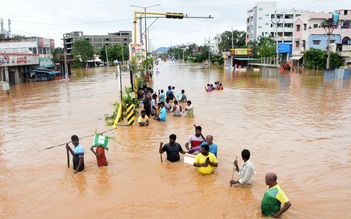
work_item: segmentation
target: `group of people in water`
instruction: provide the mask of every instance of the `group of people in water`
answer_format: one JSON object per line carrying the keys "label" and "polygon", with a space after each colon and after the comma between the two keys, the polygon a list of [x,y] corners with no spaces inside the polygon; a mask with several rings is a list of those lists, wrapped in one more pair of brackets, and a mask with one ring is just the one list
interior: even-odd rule
{"label": "group of people in water", "polygon": [[207,92],[211,92],[215,90],[223,90],[223,87],[222,83],[221,83],[218,81],[216,81],[213,86],[213,84],[207,84],[207,86],[205,86],[205,89]]}
{"label": "group of people in water", "polygon": [[[168,143],[160,142],[158,153],[162,154],[166,152],[168,162],[174,162],[180,161],[180,154],[190,154],[195,155],[193,166],[197,168],[198,173],[205,175],[212,174],[218,165],[217,154],[218,146],[213,141],[213,135],[202,136],[202,126],[195,126],[195,133],[190,135],[184,146],[186,149],[185,151],[180,144],[176,142],[177,138],[175,134],[170,134]],[[158,121],[166,121],[166,114],[171,113],[176,117],[178,117],[185,112],[187,117],[194,117],[192,102],[188,100],[183,89],[180,94],[176,95],[174,91],[175,87],[169,86],[166,93],[162,90],[158,90],[157,94],[153,92],[152,88],[145,87],[138,93],[142,95],[144,108],[141,112],[138,122],[140,126],[148,126],[151,116]],[[277,177],[275,173],[271,172],[266,174],[265,179],[267,187],[261,203],[261,211],[263,215],[278,218],[291,207],[291,203],[277,182]],[[255,170],[254,164],[250,158],[251,155],[249,150],[245,149],[241,153],[243,164],[239,167],[237,158],[233,161],[234,166],[232,178],[229,182],[230,186],[236,185],[243,186],[251,186]],[[73,165],[74,173],[84,170],[84,148],[79,142],[78,136],[74,135],[70,139],[74,146],[73,150],[67,143],[66,146],[67,152],[71,153],[73,157]],[[92,146],[90,149],[96,157],[98,166],[107,166],[107,160],[105,154],[105,148],[98,144],[95,151]],[[219,90],[223,89],[222,84],[217,81],[215,90]],[[233,178],[235,170],[239,173],[239,180],[234,180]],[[212,91],[212,85],[208,85],[206,91]],[[179,103],[179,102],[188,104],[184,109]],[[173,105],[169,104],[170,100],[173,100]]]}
{"label": "group of people in water", "polygon": [[[187,153],[196,155],[193,166],[197,167],[199,173],[205,175],[214,173],[214,169],[218,166],[217,154],[218,146],[213,141],[213,135],[207,135],[206,138],[202,135],[202,126],[195,126],[195,133],[189,137],[185,144],[185,148],[189,151],[185,151],[180,144],[176,142],[176,135],[172,133],[169,137],[169,143],[160,142],[159,151],[160,154],[166,152],[168,161],[172,162],[176,162],[180,160],[180,154],[185,154]],[[271,172],[266,174],[265,179],[267,189],[264,194],[261,204],[261,210],[263,215],[277,218],[291,207],[291,203],[277,182],[277,177],[275,173]],[[233,162],[235,169],[232,169],[239,173],[239,180],[233,180],[234,172],[230,181],[230,185],[251,186],[255,170],[254,164],[250,158],[250,150],[244,149],[241,153],[243,163],[239,169],[237,158]],[[282,203],[283,207],[281,208]]]}
{"label": "group of people in water", "polygon": [[[162,89],[157,91],[158,93],[154,92],[152,88],[145,86],[139,90],[139,98],[143,100],[141,102],[144,108],[141,112],[141,116],[137,119],[140,126],[149,126],[149,120],[152,116],[154,120],[161,121],[161,122],[166,121],[168,112],[172,114],[176,117],[181,117],[184,112],[186,117],[194,117],[194,108],[191,101],[187,99],[184,88],[178,95],[175,95],[175,87],[169,86],[166,92]],[[186,103],[186,106],[182,106],[182,104]]]}

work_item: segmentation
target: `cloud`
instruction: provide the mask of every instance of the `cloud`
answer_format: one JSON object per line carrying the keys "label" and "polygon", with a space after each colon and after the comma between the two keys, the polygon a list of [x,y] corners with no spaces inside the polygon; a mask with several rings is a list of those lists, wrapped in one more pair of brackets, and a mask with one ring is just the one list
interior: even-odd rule
{"label": "cloud", "polygon": [[[56,46],[62,46],[62,37],[64,33],[75,31],[83,31],[84,34],[97,34],[101,35],[122,30],[133,30],[133,23],[134,11],[143,11],[143,8],[132,7],[129,5],[135,5],[143,7],[148,7],[146,11],[155,12],[174,12],[188,14],[189,17],[200,17],[198,18],[174,19],[158,18],[150,28],[149,36],[150,34],[151,43],[158,47],[182,44],[190,42],[192,43],[203,44],[205,38],[212,37],[216,35],[232,28],[240,30],[246,30],[246,20],[247,10],[253,7],[256,1],[250,0],[243,1],[239,0],[179,0],[147,1],[103,0],[99,1],[93,0],[33,0],[29,1],[25,0],[10,0],[2,3],[1,12],[0,14],[4,21],[4,28],[8,30],[7,19],[12,19],[11,29],[13,34],[19,34],[27,36],[39,36],[55,39]],[[313,11],[321,11],[328,12],[340,9],[349,4],[349,0],[327,0],[323,1],[315,0],[278,0],[277,3],[278,8],[301,9]],[[148,27],[156,19],[154,18],[147,18]],[[199,18],[208,16],[211,15],[214,19]],[[138,42],[139,40],[139,23],[137,28]],[[161,6],[149,7],[159,4]]]}

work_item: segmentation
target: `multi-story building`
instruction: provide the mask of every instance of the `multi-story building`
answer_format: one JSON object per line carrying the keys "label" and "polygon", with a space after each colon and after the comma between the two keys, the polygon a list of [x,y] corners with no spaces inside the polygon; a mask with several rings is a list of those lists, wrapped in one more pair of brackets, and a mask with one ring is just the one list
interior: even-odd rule
{"label": "multi-story building", "polygon": [[[0,66],[1,70],[0,77],[0,81],[8,80],[10,84],[18,83],[19,82],[23,82],[25,78],[25,72],[32,69],[39,68],[54,68],[54,64],[52,60],[52,52],[55,47],[54,39],[48,39],[40,37],[26,37],[24,38],[15,39],[13,38],[6,38],[0,39]],[[9,78],[6,78],[5,74],[5,70],[6,66],[8,68]]]}
{"label": "multi-story building", "polygon": [[[295,23],[294,36],[293,51],[293,55],[292,60],[296,61],[301,59],[304,52],[312,48],[318,49],[326,51],[328,47],[328,36],[327,34],[330,30],[330,35],[331,51],[338,52],[344,59],[346,65],[351,59],[350,55],[351,33],[351,10],[335,10],[339,15],[339,24],[330,29],[323,27],[322,22],[332,18],[332,13],[305,13],[300,16],[296,18]],[[294,63],[294,65],[299,65],[296,63]]]}
{"label": "multi-story building", "polygon": [[220,50],[219,52],[219,45],[221,42],[221,34],[216,34],[214,38],[213,39],[213,53],[215,54],[219,54]]}
{"label": "multi-story building", "polygon": [[304,10],[286,9],[277,9],[277,2],[257,2],[255,6],[247,12],[247,18],[246,22],[247,24],[246,39],[246,43],[257,40],[259,36],[270,37],[275,37],[275,33],[277,32],[279,42],[292,43],[293,39],[294,21],[295,17],[299,16],[303,12],[308,12]]}
{"label": "multi-story building", "polygon": [[100,49],[106,46],[112,46],[116,44],[118,44],[122,46],[128,46],[132,41],[132,32],[130,31],[121,31],[113,33],[108,33],[108,35],[83,35],[83,31],[74,31],[74,32],[63,34],[63,44],[64,46],[67,50],[67,55],[71,55],[70,54],[73,48],[73,45],[74,41],[79,40],[85,40],[89,41],[92,46],[96,49]]}

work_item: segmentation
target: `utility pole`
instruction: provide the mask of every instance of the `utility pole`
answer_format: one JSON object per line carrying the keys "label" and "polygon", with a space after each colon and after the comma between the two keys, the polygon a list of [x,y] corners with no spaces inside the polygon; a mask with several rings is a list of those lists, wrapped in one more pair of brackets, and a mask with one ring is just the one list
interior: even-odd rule
{"label": "utility pole", "polygon": [[9,75],[7,63],[11,60],[10,59],[8,55],[7,56],[5,51],[4,53],[5,66],[4,71],[5,69],[5,80],[3,82],[3,90],[6,90],[7,95],[10,95],[10,84]]}
{"label": "utility pole", "polygon": [[105,46],[105,50],[106,58],[107,66],[109,69],[109,64],[108,55],[107,48],[108,48],[106,44]]}
{"label": "utility pole", "polygon": [[232,37],[231,44],[232,42],[231,48],[233,49],[234,48],[233,41],[233,27],[232,30]]}
{"label": "utility pole", "polygon": [[327,34],[328,37],[327,42],[327,56],[326,69],[329,69],[330,67],[330,37],[331,33],[330,32],[330,28]]}
{"label": "utility pole", "polygon": [[327,39],[327,56],[326,69],[330,69],[330,37],[332,34],[334,29],[338,24],[339,19],[338,14],[333,14],[331,19],[327,19],[327,20],[322,22],[322,26],[324,29],[326,33],[328,38]]}
{"label": "utility pole", "polygon": [[64,75],[66,80],[68,78],[67,65],[67,49],[65,44],[64,47]]}
{"label": "utility pole", "polygon": [[278,28],[277,30],[278,22],[277,17],[277,13],[275,10],[275,28],[276,44],[276,63],[278,70],[280,66],[279,65],[279,56],[278,51],[279,53],[278,44]]}
{"label": "utility pole", "polygon": [[[211,64],[210,57],[210,52],[211,54],[210,47],[210,36],[208,39],[208,47],[209,53],[208,58],[209,64],[208,62],[209,67],[209,69]],[[206,43],[206,38],[205,41]]]}

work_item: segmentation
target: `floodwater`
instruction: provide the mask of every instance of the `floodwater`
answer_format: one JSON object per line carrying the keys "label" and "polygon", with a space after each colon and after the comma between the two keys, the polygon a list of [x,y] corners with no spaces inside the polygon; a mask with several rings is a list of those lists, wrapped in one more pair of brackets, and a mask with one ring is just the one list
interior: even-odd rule
{"label": "floodwater", "polygon": [[[351,218],[351,94],[350,81],[324,80],[322,75],[308,72],[300,73],[282,73],[279,78],[260,77],[258,72],[237,72],[180,63],[163,63],[157,66],[161,73],[154,76],[151,86],[155,89],[167,89],[167,85],[175,85],[177,94],[183,88],[195,107],[195,118],[176,118],[168,115],[167,122],[162,123],[152,120],[149,127],[121,126],[104,134],[115,138],[117,142],[110,141],[110,148],[106,155],[109,163],[108,167],[97,167],[95,158],[89,149],[92,144],[94,131],[106,131],[112,128],[105,126],[104,114],[111,114],[114,109],[112,103],[120,100],[115,68],[99,68],[73,71],[76,75],[67,80],[63,79],[47,82],[22,83],[11,87],[11,97],[0,90],[0,218],[259,218],[260,203],[265,189],[264,175],[273,170],[278,176],[278,181],[292,203],[292,207],[284,214],[284,218],[294,219]],[[214,174],[207,176],[199,175],[195,167],[183,162],[168,163],[164,153],[162,163],[158,151],[160,142],[167,142],[170,134],[174,133],[183,147],[189,135],[194,133],[194,124],[203,126],[203,135],[212,134],[219,147],[218,153],[219,165]],[[233,161],[237,155],[241,166],[240,151],[245,148],[249,149],[257,170],[252,188],[228,187],[233,173]],[[83,138],[79,141],[85,148],[85,170],[75,175],[72,169],[67,167],[66,150],[63,143],[68,142],[74,133]],[[217,81],[223,82],[224,90],[205,93],[204,85]],[[129,73],[123,72],[123,86],[129,86]],[[239,176],[235,172],[234,180]]]}

